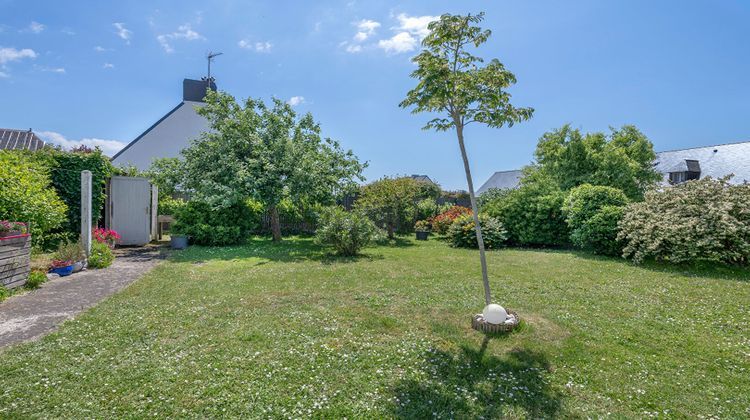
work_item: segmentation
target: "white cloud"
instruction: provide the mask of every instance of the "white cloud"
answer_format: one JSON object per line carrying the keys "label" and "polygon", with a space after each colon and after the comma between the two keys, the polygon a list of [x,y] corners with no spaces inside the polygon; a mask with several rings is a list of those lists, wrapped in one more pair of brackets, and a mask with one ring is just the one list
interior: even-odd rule
{"label": "white cloud", "polygon": [[371,36],[375,34],[376,29],[382,25],[379,22],[367,19],[362,20],[354,23],[357,25],[358,32],[355,34],[354,39],[359,42],[363,42]]}
{"label": "white cloud", "polygon": [[378,47],[382,49],[387,53],[401,53],[414,50],[417,46],[419,41],[414,36],[407,32],[401,32],[388,39],[380,40],[378,43]]}
{"label": "white cloud", "polygon": [[111,69],[115,67],[114,64],[106,62],[105,62],[102,67],[105,69]]}
{"label": "white cloud", "polygon": [[114,50],[110,48],[106,48],[101,46],[96,46],[92,49],[97,52],[105,52],[112,51]]}
{"label": "white cloud", "polygon": [[45,25],[35,21],[33,21],[29,24],[28,28],[28,32],[29,31],[36,34],[40,33],[45,30]]}
{"label": "white cloud", "polygon": [[43,67],[39,69],[44,72],[49,72],[61,74],[65,74],[66,72],[65,68],[60,67],[56,68],[50,67]]}
{"label": "white cloud", "polygon": [[36,132],[44,141],[50,143],[61,146],[65,149],[69,149],[83,145],[91,148],[98,147],[102,150],[103,153],[109,156],[113,155],[125,146],[125,143],[119,141],[94,138],[83,138],[79,140],[70,140],[60,133],[49,131]]}
{"label": "white cloud", "polygon": [[0,71],[0,78],[9,78],[10,76],[9,74],[2,71]]}
{"label": "white cloud", "polygon": [[397,54],[415,50],[423,38],[429,34],[428,24],[433,21],[438,20],[440,16],[411,16],[401,13],[396,17],[399,23],[397,27],[391,28],[397,33],[390,38],[378,41],[378,47],[382,49],[387,53],[393,53]]}
{"label": "white cloud", "polygon": [[305,98],[302,96],[292,96],[287,102],[289,105],[294,106],[296,106],[305,103]]}
{"label": "white cloud", "polygon": [[14,61],[18,61],[25,58],[30,58],[32,59],[37,57],[37,53],[31,49],[26,48],[20,50],[13,48],[0,48],[0,65],[5,63]]}
{"label": "white cloud", "polygon": [[362,51],[362,46],[360,45],[355,44],[351,44],[344,42],[346,52],[351,53],[358,53]]}
{"label": "white cloud", "polygon": [[254,43],[243,39],[238,42],[238,46],[244,49],[253,50],[257,52],[266,53],[270,52],[273,45],[269,41],[261,42],[256,42]]}
{"label": "white cloud", "polygon": [[117,31],[117,35],[122,39],[129,45],[133,33],[129,30],[126,28],[124,23],[123,23],[118,22],[113,24]]}
{"label": "white cloud", "polygon": [[206,39],[192,28],[190,24],[183,24],[178,27],[177,31],[167,34],[161,34],[157,36],[157,40],[165,51],[165,52],[170,53],[174,52],[174,49],[171,44],[171,41],[176,40],[189,40],[187,41]]}
{"label": "white cloud", "polygon": [[66,27],[66,28],[61,29],[61,32],[66,35],[70,35],[71,36],[76,35],[76,32],[71,29]]}

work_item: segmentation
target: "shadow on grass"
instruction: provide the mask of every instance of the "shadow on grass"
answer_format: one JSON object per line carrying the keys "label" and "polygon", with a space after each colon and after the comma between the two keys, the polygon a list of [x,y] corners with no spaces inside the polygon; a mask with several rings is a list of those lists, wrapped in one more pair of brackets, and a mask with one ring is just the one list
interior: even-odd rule
{"label": "shadow on grass", "polygon": [[265,260],[258,264],[264,264],[270,261],[280,262],[316,261],[326,264],[349,263],[361,261],[372,261],[385,258],[379,254],[368,253],[366,248],[363,254],[355,256],[339,256],[331,253],[329,249],[319,246],[310,238],[304,238],[296,237],[286,238],[280,242],[274,242],[270,239],[255,237],[240,245],[217,247],[191,245],[188,249],[173,253],[172,257],[173,261],[200,263],[212,260],[232,261],[253,258],[259,258]]}
{"label": "shadow on grass", "polygon": [[750,271],[747,267],[733,266],[710,262],[684,263],[678,264],[660,261],[646,261],[640,264],[618,257],[598,255],[582,251],[577,250],[575,251],[567,251],[582,259],[596,261],[620,263],[630,267],[643,269],[659,273],[672,274],[688,277],[703,277],[720,278],[730,280],[750,282]]}
{"label": "shadow on grass", "polygon": [[399,418],[452,417],[463,418],[494,418],[526,416],[532,418],[555,417],[560,410],[562,395],[550,388],[545,376],[551,368],[545,354],[527,349],[514,349],[503,358],[485,355],[489,341],[503,337],[485,336],[480,345],[465,345],[457,352],[434,350],[425,353],[425,365],[418,379],[408,379],[397,384],[393,391],[396,401],[393,414]]}

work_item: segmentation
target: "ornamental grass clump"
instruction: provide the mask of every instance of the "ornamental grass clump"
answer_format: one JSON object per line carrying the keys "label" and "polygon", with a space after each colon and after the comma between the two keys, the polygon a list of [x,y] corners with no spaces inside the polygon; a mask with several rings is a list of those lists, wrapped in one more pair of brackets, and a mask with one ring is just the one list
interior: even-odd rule
{"label": "ornamental grass clump", "polygon": [[638,262],[650,259],[681,263],[689,263],[703,261],[747,265],[750,259],[750,185],[730,185],[728,177],[720,179],[705,178],[645,193],[645,201],[628,205],[619,227],[618,239],[624,242],[623,256]]}

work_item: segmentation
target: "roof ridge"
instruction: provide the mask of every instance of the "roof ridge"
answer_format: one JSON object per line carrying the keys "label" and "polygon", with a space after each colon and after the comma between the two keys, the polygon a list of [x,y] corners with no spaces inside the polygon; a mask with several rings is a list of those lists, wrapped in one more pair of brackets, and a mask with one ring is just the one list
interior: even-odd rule
{"label": "roof ridge", "polygon": [[655,153],[661,153],[681,151],[698,149],[716,147],[742,144],[746,143],[750,144],[750,140],[746,140],[744,141],[732,142],[710,145],[702,146],[698,146],[686,148],[678,149],[663,150]]}

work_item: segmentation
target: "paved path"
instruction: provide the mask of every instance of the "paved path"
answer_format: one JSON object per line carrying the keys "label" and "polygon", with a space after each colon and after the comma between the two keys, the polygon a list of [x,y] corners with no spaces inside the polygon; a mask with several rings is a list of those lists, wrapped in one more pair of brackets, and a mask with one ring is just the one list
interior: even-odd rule
{"label": "paved path", "polygon": [[17,343],[36,339],[56,329],[62,322],[95,305],[107,297],[121,290],[153,268],[163,256],[158,247],[117,249],[116,253],[117,257],[110,268],[95,270],[87,270],[65,277],[54,276],[40,288],[29,293],[9,298],[0,304],[0,348]]}

